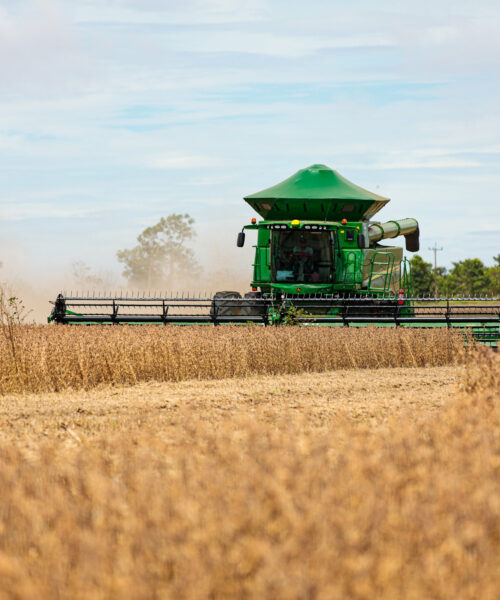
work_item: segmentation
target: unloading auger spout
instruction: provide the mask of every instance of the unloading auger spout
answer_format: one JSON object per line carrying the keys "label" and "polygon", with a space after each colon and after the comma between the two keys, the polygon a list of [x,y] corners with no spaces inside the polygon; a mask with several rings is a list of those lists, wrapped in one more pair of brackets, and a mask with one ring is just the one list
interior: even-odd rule
{"label": "unloading auger spout", "polygon": [[370,223],[368,227],[368,238],[371,245],[381,240],[393,238],[403,235],[406,241],[406,251],[415,252],[419,250],[419,229],[418,222],[412,218],[405,218],[407,219],[394,220],[383,223]]}
{"label": "unloading auger spout", "polygon": [[246,232],[255,232],[256,241],[250,290],[242,295],[239,291],[219,291],[211,299],[174,296],[143,297],[57,296],[49,320],[59,323],[160,324],[185,324],[212,325],[246,323],[269,325],[285,323],[338,326],[384,325],[389,326],[437,326],[470,328],[480,341],[495,343],[499,336],[500,318],[499,299],[448,299],[414,298],[411,265],[404,256],[402,247],[390,244],[394,238],[405,236],[406,251],[415,252],[419,249],[419,227],[416,218],[407,218],[382,222],[374,220],[374,216],[388,204],[389,199],[356,185],[325,165],[315,164],[298,172],[282,182],[243,198],[260,217],[243,226],[237,237],[237,247],[244,246]]}

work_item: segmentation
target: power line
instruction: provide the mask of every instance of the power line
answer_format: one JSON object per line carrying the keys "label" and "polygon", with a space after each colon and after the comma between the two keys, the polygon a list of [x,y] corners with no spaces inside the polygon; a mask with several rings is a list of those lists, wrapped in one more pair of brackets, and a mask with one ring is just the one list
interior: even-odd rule
{"label": "power line", "polygon": [[439,251],[443,251],[443,247],[439,248],[437,246],[437,242],[435,242],[435,244],[433,248],[429,248],[427,249],[434,252],[434,297],[438,298],[437,297],[438,293],[437,286],[437,252]]}

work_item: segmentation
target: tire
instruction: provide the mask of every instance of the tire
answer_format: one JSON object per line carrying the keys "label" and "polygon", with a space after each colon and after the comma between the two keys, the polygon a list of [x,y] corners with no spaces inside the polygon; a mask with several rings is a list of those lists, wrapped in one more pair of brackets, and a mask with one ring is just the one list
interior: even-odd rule
{"label": "tire", "polygon": [[210,317],[233,316],[239,316],[241,309],[241,302],[234,302],[233,299],[241,299],[241,294],[234,291],[220,291],[215,294],[211,304]]}
{"label": "tire", "polygon": [[244,296],[245,301],[243,301],[240,314],[243,316],[264,316],[267,311],[267,303],[262,300],[257,300],[262,298],[261,292],[247,292]]}

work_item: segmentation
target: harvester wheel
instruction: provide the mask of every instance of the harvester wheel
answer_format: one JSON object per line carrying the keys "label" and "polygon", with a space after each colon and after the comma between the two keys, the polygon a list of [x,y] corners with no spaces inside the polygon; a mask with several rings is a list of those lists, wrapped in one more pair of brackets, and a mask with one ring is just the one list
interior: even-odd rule
{"label": "harvester wheel", "polygon": [[262,292],[247,292],[244,296],[245,301],[242,303],[241,314],[243,316],[261,316],[265,315],[267,310],[267,306],[265,302],[257,299],[262,298]]}
{"label": "harvester wheel", "polygon": [[236,316],[240,315],[241,307],[241,302],[235,302],[231,299],[241,299],[241,294],[235,291],[220,291],[215,294],[211,306],[210,315],[211,317],[232,316]]}

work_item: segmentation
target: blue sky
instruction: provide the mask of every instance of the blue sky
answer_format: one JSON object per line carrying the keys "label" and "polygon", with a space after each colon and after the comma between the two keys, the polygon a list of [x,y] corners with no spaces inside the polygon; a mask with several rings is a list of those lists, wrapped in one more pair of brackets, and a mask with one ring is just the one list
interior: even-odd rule
{"label": "blue sky", "polygon": [[422,254],[429,261],[434,241],[444,248],[438,258],[442,265],[476,255],[489,264],[500,251],[500,221],[497,196],[500,185],[500,3],[491,1],[392,2],[296,0],[111,0],[105,3],[94,0],[0,0],[0,255],[4,277],[65,281],[72,261],[81,259],[94,269],[110,271],[119,283],[120,267],[115,258],[116,249],[132,246],[139,231],[171,212],[188,212],[196,219],[198,256],[208,276],[214,264],[228,266],[250,276],[251,249],[237,250],[235,234],[253,215],[241,197],[279,182],[300,168],[320,162],[338,170],[347,178],[392,200],[380,215],[381,220],[413,216],[421,222]]}

